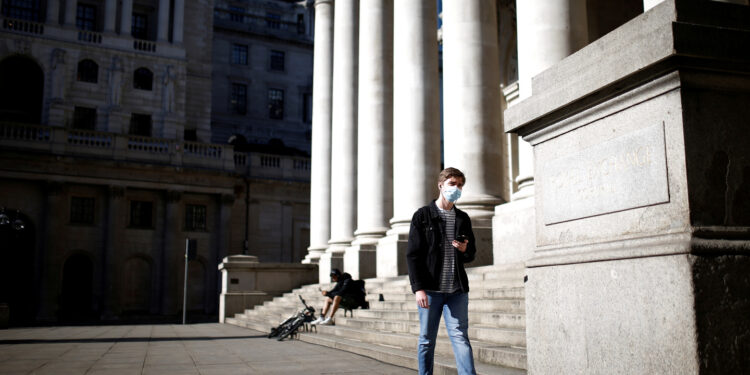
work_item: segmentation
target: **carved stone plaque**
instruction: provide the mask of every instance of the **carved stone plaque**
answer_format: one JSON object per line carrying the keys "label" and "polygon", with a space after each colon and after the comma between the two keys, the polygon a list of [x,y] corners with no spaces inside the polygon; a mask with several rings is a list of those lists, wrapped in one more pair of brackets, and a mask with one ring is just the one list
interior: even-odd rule
{"label": "carved stone plaque", "polygon": [[543,218],[546,225],[661,203],[669,201],[664,129],[662,124],[656,124],[550,161],[541,165],[542,169],[543,187],[540,193],[543,204]]}

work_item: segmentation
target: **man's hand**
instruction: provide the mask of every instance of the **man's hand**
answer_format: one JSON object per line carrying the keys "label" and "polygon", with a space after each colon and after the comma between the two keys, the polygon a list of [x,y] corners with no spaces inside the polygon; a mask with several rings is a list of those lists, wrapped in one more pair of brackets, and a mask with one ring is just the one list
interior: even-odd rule
{"label": "man's hand", "polygon": [[325,296],[327,295],[327,291],[321,291],[321,293],[324,297]]}
{"label": "man's hand", "polygon": [[468,238],[467,240],[464,240],[464,242],[460,242],[455,240],[452,241],[452,246],[458,249],[462,253],[466,251],[468,242]]}
{"label": "man's hand", "polygon": [[429,308],[428,299],[425,291],[423,290],[419,290],[415,293],[416,301],[418,306],[424,308]]}

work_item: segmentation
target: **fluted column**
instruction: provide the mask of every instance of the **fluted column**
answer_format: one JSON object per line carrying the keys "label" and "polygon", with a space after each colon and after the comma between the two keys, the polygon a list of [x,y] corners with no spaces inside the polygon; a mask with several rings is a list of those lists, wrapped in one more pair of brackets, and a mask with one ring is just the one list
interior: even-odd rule
{"label": "fluted column", "polygon": [[322,281],[328,281],[328,274],[331,268],[343,268],[343,252],[352,242],[356,224],[357,170],[357,87],[358,25],[358,0],[336,0],[334,20],[334,56],[332,114],[332,157],[331,170],[336,172],[331,177],[331,236],[329,247],[321,258],[319,269]]}
{"label": "fluted column", "polygon": [[440,130],[437,25],[437,7],[434,1],[400,0],[394,3],[394,32],[393,143],[394,150],[393,187],[394,215],[390,222],[391,228],[386,237],[380,240],[377,251],[377,277],[383,277],[407,273],[405,255],[410,220],[415,210],[437,197],[437,176],[440,171]]}
{"label": "fluted column", "polygon": [[503,134],[501,112],[500,72],[497,37],[496,0],[443,0],[443,26],[444,150],[444,163],[446,167],[456,167],[466,174],[468,179],[458,206],[471,210],[472,221],[475,226],[478,219],[490,219],[495,205],[500,204],[505,193],[503,169],[498,167],[503,161]]}
{"label": "fluted column", "polygon": [[175,0],[174,5],[173,37],[172,40],[174,44],[181,44],[183,40],[184,26],[184,10],[185,0]]}
{"label": "fluted column", "polygon": [[65,3],[65,12],[64,16],[65,26],[70,27],[75,27],[76,25],[77,1],[78,0],[67,0]]}
{"label": "fluted column", "polygon": [[159,0],[158,13],[157,38],[158,41],[163,42],[167,42],[168,38],[169,23],[170,5],[170,0]]}
{"label": "fluted column", "polygon": [[132,25],[132,12],[133,0],[122,0],[121,13],[120,31],[120,35],[131,35],[132,29],[131,31]]}
{"label": "fluted column", "polygon": [[164,315],[168,315],[175,314],[182,306],[177,307],[181,298],[177,275],[180,266],[184,260],[182,244],[176,235],[180,232],[178,210],[182,195],[180,191],[169,190],[165,192],[165,205],[163,221],[164,229],[162,240],[162,246],[158,260],[158,265],[161,297],[160,298],[160,312]]}
{"label": "fluted column", "polygon": [[106,0],[105,4],[104,19],[104,32],[110,33],[114,33],[115,29],[116,15],[117,4],[117,0]]}
{"label": "fluted column", "polygon": [[393,0],[370,0],[360,4],[360,29],[366,31],[359,34],[359,45],[368,47],[359,49],[358,132],[358,171],[363,171],[357,175],[357,229],[353,246],[347,249],[344,258],[344,269],[356,279],[376,277],[376,245],[379,239],[383,237],[389,228],[388,221],[392,215],[392,163],[393,89]]}
{"label": "fluted column", "polygon": [[59,9],[60,1],[55,1],[51,0],[47,2],[46,17],[46,22],[50,24],[57,25],[59,21]]}
{"label": "fluted column", "polygon": [[[521,100],[532,95],[532,77],[586,45],[588,41],[588,31],[585,0],[525,0],[517,2],[519,86],[519,95]],[[533,153],[529,144],[519,140],[519,174],[517,178],[519,190],[514,199],[533,195]]]}
{"label": "fluted column", "polygon": [[333,51],[333,16],[334,8],[332,0],[315,0],[315,36],[314,51],[313,84],[312,140],[310,218],[310,244],[307,255],[302,263],[318,263],[321,255],[327,248],[330,237],[331,211],[331,126],[332,91]]}

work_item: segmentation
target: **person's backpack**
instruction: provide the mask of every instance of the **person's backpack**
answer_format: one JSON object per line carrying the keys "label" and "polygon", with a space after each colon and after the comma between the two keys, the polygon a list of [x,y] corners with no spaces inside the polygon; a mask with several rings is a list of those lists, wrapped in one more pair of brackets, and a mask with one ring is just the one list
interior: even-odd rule
{"label": "person's backpack", "polygon": [[366,299],[365,280],[351,280],[347,288],[348,292],[345,299],[342,301],[341,305],[345,310],[345,314],[346,316],[346,311],[350,311],[359,308],[365,309],[369,309],[369,303]]}

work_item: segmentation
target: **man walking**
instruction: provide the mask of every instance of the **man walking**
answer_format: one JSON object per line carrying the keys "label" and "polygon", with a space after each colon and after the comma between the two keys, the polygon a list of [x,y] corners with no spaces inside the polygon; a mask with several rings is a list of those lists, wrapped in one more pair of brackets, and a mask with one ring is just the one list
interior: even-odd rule
{"label": "man walking", "polygon": [[416,211],[412,218],[408,242],[407,261],[411,286],[416,298],[419,312],[420,330],[418,345],[419,374],[433,374],[435,342],[441,315],[444,317],[446,326],[452,345],[459,374],[475,374],[473,354],[468,335],[468,298],[469,286],[464,264],[473,261],[476,252],[475,241],[469,216],[453,205],[460,197],[465,181],[465,175],[457,168],[445,168],[438,177],[438,188],[440,193],[437,199]]}

